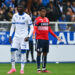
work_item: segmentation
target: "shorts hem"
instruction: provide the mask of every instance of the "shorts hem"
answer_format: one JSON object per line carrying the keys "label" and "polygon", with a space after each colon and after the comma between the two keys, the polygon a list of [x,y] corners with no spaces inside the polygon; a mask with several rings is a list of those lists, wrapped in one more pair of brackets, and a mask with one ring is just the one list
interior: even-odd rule
{"label": "shorts hem", "polygon": [[19,49],[15,48],[11,48],[11,52],[13,52]]}

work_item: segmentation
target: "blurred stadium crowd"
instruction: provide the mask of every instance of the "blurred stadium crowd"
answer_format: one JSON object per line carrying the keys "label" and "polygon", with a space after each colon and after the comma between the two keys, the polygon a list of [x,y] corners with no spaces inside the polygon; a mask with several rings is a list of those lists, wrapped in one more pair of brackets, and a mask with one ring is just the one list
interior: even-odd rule
{"label": "blurred stadium crowd", "polygon": [[[75,21],[75,0],[28,0],[30,1],[26,0],[0,0],[0,21],[6,21],[4,20],[9,21],[10,21],[14,13],[17,12],[17,8],[16,8],[19,3],[23,4],[25,7],[25,12],[26,12],[31,15],[31,16],[33,20],[33,22],[35,18],[40,15],[39,10],[40,7],[46,7],[47,12],[46,16],[48,17],[50,21],[59,21],[57,20],[62,21],[62,20],[65,21]],[[28,3],[30,5],[28,6]],[[27,8],[29,7],[30,7],[31,8]],[[31,10],[28,10],[29,9]]]}
{"label": "blurred stadium crowd", "polygon": [[[25,12],[29,14],[32,18],[33,21],[36,20],[34,19],[40,15],[39,10],[41,7],[46,7],[47,12],[46,17],[48,17],[51,23],[53,21],[54,22],[58,22],[56,21],[61,22],[75,22],[75,0],[0,0],[0,21],[11,21],[13,14],[17,12],[17,5],[21,3],[23,6],[24,4],[25,10]],[[59,30],[60,31],[75,31],[75,24],[58,24]],[[4,29],[4,26],[7,26],[3,24],[0,24],[0,31],[3,26]],[[51,25],[52,29],[55,30],[55,25],[53,25],[55,24]],[[8,29],[8,26],[7,27]]]}

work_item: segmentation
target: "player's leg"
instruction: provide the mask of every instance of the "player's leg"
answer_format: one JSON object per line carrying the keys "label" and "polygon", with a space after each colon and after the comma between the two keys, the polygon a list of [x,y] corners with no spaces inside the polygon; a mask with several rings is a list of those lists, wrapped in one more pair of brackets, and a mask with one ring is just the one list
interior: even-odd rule
{"label": "player's leg", "polygon": [[41,52],[37,52],[37,72],[40,73],[41,72],[40,65],[41,56]]}
{"label": "player's leg", "polygon": [[16,38],[14,38],[11,46],[11,66],[12,64],[11,70],[7,73],[10,74],[14,72],[16,72],[15,63],[15,51],[18,50],[19,45],[18,47],[19,44],[17,43],[19,43]]}
{"label": "player's leg", "polygon": [[11,48],[11,59],[12,69],[15,69],[15,51],[18,49],[14,48]]}
{"label": "player's leg", "polygon": [[37,62],[34,60],[34,56],[33,52],[34,54],[33,49],[33,41],[29,41],[29,48],[31,52],[32,62]]}
{"label": "player's leg", "polygon": [[42,59],[42,69],[43,71],[46,70],[46,66],[47,60],[47,53],[45,52],[43,52]]}
{"label": "player's leg", "polygon": [[24,74],[24,67],[26,60],[26,50],[23,50],[22,48],[21,53],[21,68],[20,73],[23,74]]}
{"label": "player's leg", "polygon": [[27,62],[31,62],[28,60],[29,56],[29,50],[27,50],[26,54],[26,58]]}
{"label": "player's leg", "polygon": [[36,44],[37,42],[36,46],[37,56],[37,72],[40,73],[41,72],[40,65],[41,56],[42,48],[42,44],[43,46],[42,41],[43,40],[36,40]]}
{"label": "player's leg", "polygon": [[15,63],[15,51],[11,52],[11,63],[12,67],[11,68],[8,72],[8,74],[13,74],[11,73],[16,72]]}
{"label": "player's leg", "polygon": [[44,45],[43,49],[42,62],[42,72],[46,72],[49,73],[49,72],[46,68],[47,59],[47,55],[49,51],[49,41],[48,40],[44,40]]}
{"label": "player's leg", "polygon": [[21,62],[21,49],[18,49],[17,53],[16,51],[16,55],[17,59],[15,59],[19,62]]}
{"label": "player's leg", "polygon": [[29,42],[24,42],[22,39],[21,46],[21,68],[20,73],[23,74],[24,74],[24,65],[26,61],[26,50],[29,50]]}
{"label": "player's leg", "polygon": [[48,53],[44,52],[42,58],[42,72],[46,73],[50,73],[51,72],[46,69],[47,59],[47,54]]}

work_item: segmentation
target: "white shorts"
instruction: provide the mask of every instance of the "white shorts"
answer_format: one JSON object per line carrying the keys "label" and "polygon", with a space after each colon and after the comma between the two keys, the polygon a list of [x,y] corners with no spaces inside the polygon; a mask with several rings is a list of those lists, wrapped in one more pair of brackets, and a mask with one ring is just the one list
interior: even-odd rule
{"label": "white shorts", "polygon": [[29,50],[29,41],[26,41],[25,43],[24,38],[22,38],[14,37],[12,41],[11,48],[19,49],[24,50]]}

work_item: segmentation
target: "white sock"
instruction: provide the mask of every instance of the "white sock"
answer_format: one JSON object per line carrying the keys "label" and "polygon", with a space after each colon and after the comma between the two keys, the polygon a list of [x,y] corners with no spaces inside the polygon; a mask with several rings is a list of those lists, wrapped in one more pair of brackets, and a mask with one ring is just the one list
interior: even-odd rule
{"label": "white sock", "polygon": [[21,70],[24,70],[24,65],[26,61],[26,53],[22,54],[21,55]]}
{"label": "white sock", "polygon": [[11,60],[12,68],[15,69],[15,52],[11,52]]}

